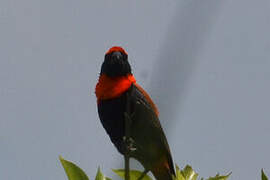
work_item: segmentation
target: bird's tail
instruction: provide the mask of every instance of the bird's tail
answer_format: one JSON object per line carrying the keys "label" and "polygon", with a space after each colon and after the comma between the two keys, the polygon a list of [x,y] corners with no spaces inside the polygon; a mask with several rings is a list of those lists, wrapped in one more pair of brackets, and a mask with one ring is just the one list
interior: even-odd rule
{"label": "bird's tail", "polygon": [[173,176],[175,176],[175,174],[174,167],[170,165],[166,162],[165,162],[161,164],[160,164],[154,168],[153,168],[151,172],[152,172],[152,173],[156,179],[157,180],[173,180]]}

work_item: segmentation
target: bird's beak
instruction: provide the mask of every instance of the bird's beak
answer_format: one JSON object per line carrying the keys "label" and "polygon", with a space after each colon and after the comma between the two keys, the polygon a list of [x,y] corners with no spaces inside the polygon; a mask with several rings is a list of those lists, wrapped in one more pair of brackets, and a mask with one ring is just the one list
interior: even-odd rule
{"label": "bird's beak", "polygon": [[114,60],[118,60],[122,59],[122,55],[121,52],[117,51],[115,51],[114,53],[113,51],[111,58]]}

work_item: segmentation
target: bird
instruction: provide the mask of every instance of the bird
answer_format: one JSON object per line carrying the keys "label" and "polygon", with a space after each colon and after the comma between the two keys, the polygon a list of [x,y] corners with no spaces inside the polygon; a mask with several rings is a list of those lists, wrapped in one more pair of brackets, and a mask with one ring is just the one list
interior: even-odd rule
{"label": "bird", "polygon": [[[130,157],[139,161],[145,169],[145,172],[151,171],[154,176],[157,180],[173,180],[175,173],[173,161],[168,142],[159,120],[159,112],[157,107],[154,103],[149,94],[137,83],[132,71],[131,66],[128,60],[128,54],[121,46],[112,46],[105,54],[104,60],[102,64],[97,84],[96,83],[95,92],[97,99],[97,106],[99,118],[103,127],[109,136],[112,142],[120,154],[124,155],[127,150],[129,153]],[[130,142],[128,147],[125,139],[126,137],[127,127],[129,132]],[[127,112],[129,113],[130,121],[128,127],[127,125],[126,116]]]}

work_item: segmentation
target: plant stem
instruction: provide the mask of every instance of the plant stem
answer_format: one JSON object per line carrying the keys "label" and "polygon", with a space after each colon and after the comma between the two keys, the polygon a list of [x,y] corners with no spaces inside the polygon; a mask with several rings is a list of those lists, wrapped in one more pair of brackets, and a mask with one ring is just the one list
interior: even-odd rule
{"label": "plant stem", "polygon": [[125,156],[125,180],[130,180],[129,169],[130,169],[129,164],[129,155],[127,154],[125,154],[124,158]]}

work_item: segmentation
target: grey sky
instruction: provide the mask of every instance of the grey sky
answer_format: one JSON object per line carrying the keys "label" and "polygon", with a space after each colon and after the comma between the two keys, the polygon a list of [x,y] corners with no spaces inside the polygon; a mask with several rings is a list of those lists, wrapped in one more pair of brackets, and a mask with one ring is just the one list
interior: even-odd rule
{"label": "grey sky", "polygon": [[231,179],[259,179],[261,168],[265,168],[266,173],[270,175],[269,141],[270,133],[269,112],[270,102],[270,35],[270,2],[266,0],[195,0],[169,1],[153,0],[146,1],[106,0],[93,1],[39,0],[0,0],[0,179],[50,180],[67,179],[58,159],[58,155],[75,162],[86,171],[90,178],[94,178],[98,165],[109,177],[114,177],[111,168],[122,168],[122,158],[110,142],[98,119],[95,102],[94,89],[105,51],[113,45],[122,45],[127,51],[137,80],[152,96],[159,108],[161,121],[166,131],[175,162],[182,167],[188,163],[203,177],[220,173],[234,172]]}

